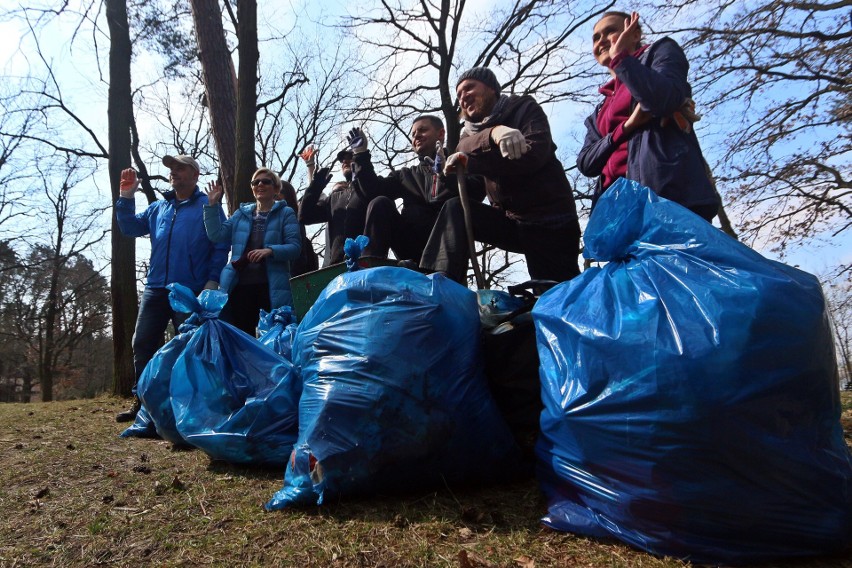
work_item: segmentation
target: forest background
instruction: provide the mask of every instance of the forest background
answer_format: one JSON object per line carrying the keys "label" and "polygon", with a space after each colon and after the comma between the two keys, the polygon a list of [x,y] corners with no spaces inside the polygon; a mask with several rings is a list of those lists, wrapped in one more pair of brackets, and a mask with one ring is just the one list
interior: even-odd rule
{"label": "forest background", "polygon": [[[597,89],[608,77],[591,56],[591,28],[605,10],[638,10],[648,41],[671,35],[685,47],[700,120],[695,126],[724,203],[721,226],[763,254],[816,274],[822,280],[835,330],[841,377],[849,385],[852,323],[852,194],[850,160],[852,7],[846,2],[802,2],[785,0],[589,2],[444,0],[344,3],[190,0],[23,0],[0,7],[0,229],[0,401],[90,397],[103,392],[127,395],[132,383],[131,336],[148,253],[146,240],[123,238],[115,227],[112,210],[120,169],[134,166],[142,179],[138,210],[169,187],[161,156],[180,153],[199,157],[202,185],[221,176],[229,205],[251,200],[248,180],[257,165],[272,167],[299,189],[308,185],[297,153],[309,142],[318,145],[321,163],[329,166],[350,127],[363,125],[370,137],[374,163],[384,172],[411,163],[408,133],[412,118],[425,112],[441,115],[447,124],[448,148],[454,147],[459,133],[454,89],[456,76],[474,64],[492,67],[507,94],[532,94],[543,104],[585,224],[593,185],[573,167],[584,133],[582,122],[600,99]],[[500,288],[527,277],[521,258],[484,247],[479,251],[489,286]],[[322,226],[309,227],[316,251],[323,253]]]}

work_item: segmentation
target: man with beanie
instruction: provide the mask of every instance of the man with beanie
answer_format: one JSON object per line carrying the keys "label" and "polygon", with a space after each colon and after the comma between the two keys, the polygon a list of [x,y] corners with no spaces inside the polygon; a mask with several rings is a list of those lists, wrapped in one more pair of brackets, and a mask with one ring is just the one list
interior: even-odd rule
{"label": "man with beanie", "polygon": [[[432,115],[421,115],[414,119],[411,129],[411,144],[419,160],[419,164],[393,170],[385,177],[377,177],[367,148],[366,135],[359,129],[353,129],[349,137],[353,142],[354,160],[358,169],[356,188],[368,201],[364,233],[370,240],[364,254],[386,258],[391,248],[399,261],[411,261],[412,266],[416,267],[444,202],[458,194],[458,181],[456,176],[444,176],[443,167],[445,128],[440,118]],[[472,199],[480,202],[486,197],[482,178],[470,176],[466,182]],[[402,199],[402,209],[398,212],[394,199]]]}
{"label": "man with beanie", "polygon": [[[169,179],[173,190],[163,193],[164,199],[153,202],[141,213],[135,214],[135,192],[140,184],[133,169],[122,170],[120,185],[120,196],[115,205],[116,219],[122,234],[132,237],[150,236],[151,252],[146,283],[140,304],[132,344],[134,358],[135,378],[137,382],[147,364],[164,342],[164,334],[170,320],[176,329],[189,316],[171,309],[167,284],[180,283],[198,294],[204,289],[218,289],[219,278],[228,257],[229,247],[225,244],[215,244],[209,241],[203,224],[203,206],[208,203],[207,196],[200,191],[197,184],[200,173],[198,162],[189,155],[167,156],[163,157],[162,162],[170,171]],[[133,421],[141,405],[133,385],[134,399],[130,409],[117,415],[115,420],[122,422]]]}
{"label": "man with beanie", "polygon": [[[456,153],[448,158],[445,172],[452,172],[460,165],[466,165],[468,174],[484,176],[490,204],[469,203],[474,239],[505,250],[525,255],[529,274],[532,278],[559,281],[567,280],[579,274],[578,262],[580,230],[571,187],[558,159],[547,119],[542,109],[531,96],[508,96],[500,94],[500,85],[492,71],[484,67],[473,67],[459,77],[456,88],[464,125]],[[459,199],[454,197],[445,203],[424,251],[420,265],[425,270],[444,272],[457,282],[466,283],[469,254],[465,238],[463,209]]]}
{"label": "man with beanie", "polygon": [[321,168],[313,174],[312,169],[315,158],[314,151],[308,156],[303,155],[309,170],[310,184],[306,190],[298,209],[298,222],[305,225],[326,223],[326,246],[324,256],[323,267],[344,261],[344,245],[346,238],[354,238],[363,233],[367,205],[366,200],[355,191],[353,183],[353,152],[347,148],[338,152],[335,161],[339,163],[346,182],[337,182],[327,196],[323,191],[331,179],[331,168],[327,167]]}

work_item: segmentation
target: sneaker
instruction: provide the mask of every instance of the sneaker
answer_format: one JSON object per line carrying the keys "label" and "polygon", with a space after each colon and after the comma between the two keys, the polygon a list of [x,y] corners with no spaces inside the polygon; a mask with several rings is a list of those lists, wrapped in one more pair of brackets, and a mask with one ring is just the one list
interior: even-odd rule
{"label": "sneaker", "polygon": [[134,395],[133,400],[131,406],[128,410],[122,412],[116,415],[116,421],[120,423],[124,422],[128,422],[134,420],[137,414],[141,408],[141,402],[138,396]]}

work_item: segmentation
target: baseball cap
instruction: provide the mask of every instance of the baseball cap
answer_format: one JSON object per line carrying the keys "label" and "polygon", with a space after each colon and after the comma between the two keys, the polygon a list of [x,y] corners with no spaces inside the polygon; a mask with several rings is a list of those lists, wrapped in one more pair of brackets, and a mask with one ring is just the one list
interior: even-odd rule
{"label": "baseball cap", "polygon": [[167,155],[162,158],[162,162],[165,166],[170,168],[177,164],[189,165],[190,166],[200,173],[200,168],[198,162],[193,157],[186,155],[179,155],[175,156]]}

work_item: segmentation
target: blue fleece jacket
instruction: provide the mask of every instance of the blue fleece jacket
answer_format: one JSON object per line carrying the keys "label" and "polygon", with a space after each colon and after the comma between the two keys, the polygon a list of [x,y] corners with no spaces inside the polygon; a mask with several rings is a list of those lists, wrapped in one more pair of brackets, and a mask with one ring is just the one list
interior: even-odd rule
{"label": "blue fleece jacket", "polygon": [[227,263],[228,247],[224,245],[216,245],[208,239],[204,228],[202,207],[207,204],[207,197],[196,187],[189,199],[178,203],[174,191],[165,192],[163,199],[150,204],[142,213],[135,214],[135,199],[119,197],[115,205],[116,218],[121,232],[128,237],[151,236],[151,254],[146,286],[150,288],[163,288],[172,283],[179,283],[199,294],[208,280],[218,282],[223,266]]}
{"label": "blue fleece jacket", "polygon": [[[267,226],[264,238],[264,247],[272,250],[274,254],[266,259],[267,275],[269,281],[270,301],[272,309],[285,305],[292,305],[292,295],[289,281],[290,275],[290,263],[299,257],[302,243],[301,234],[295,212],[283,200],[274,203],[267,219]],[[213,241],[232,243],[232,261],[241,258],[249,241],[256,203],[244,203],[231,217],[224,221],[221,205],[204,207],[204,222],[208,237]],[[229,263],[222,271],[220,282],[220,289],[228,293],[238,284],[239,274],[233,266]]]}

